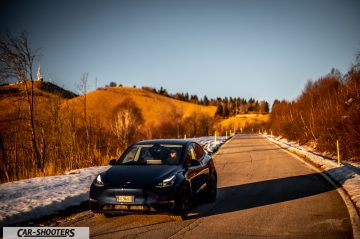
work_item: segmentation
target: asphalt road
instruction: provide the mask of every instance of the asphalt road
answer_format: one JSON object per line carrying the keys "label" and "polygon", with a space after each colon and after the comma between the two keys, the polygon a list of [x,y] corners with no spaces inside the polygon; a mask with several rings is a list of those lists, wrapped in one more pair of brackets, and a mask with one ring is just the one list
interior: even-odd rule
{"label": "asphalt road", "polygon": [[192,208],[190,219],[183,221],[173,221],[168,215],[129,215],[107,218],[95,215],[89,211],[76,214],[59,222],[59,226],[90,226],[90,238],[207,238],[348,238],[352,238],[352,230],[348,211],[341,197],[333,186],[322,177],[319,173],[312,170],[303,162],[257,135],[238,135],[223,146],[214,157],[218,173],[218,197],[216,202],[208,204],[197,204]]}

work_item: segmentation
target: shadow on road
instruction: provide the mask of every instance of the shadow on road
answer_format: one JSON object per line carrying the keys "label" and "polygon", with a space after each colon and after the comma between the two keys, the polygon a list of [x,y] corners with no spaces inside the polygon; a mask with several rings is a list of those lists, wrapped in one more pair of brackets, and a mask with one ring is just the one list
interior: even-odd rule
{"label": "shadow on road", "polygon": [[[331,191],[341,186],[339,185],[335,187],[331,184],[319,173],[310,174],[284,178],[268,180],[264,181],[232,186],[220,188],[218,188],[218,198],[211,208],[191,217],[192,218],[204,217],[214,215],[232,212],[264,206],[312,196]],[[327,171],[326,174],[333,174],[340,169],[337,168]],[[350,174],[344,177],[348,179],[354,176]]]}

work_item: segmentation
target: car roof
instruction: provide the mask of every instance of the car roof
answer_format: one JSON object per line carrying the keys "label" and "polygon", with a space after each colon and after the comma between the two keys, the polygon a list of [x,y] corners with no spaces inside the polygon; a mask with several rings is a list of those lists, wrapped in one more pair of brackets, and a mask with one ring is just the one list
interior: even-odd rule
{"label": "car roof", "polygon": [[191,140],[179,139],[154,139],[152,140],[147,140],[139,141],[136,143],[134,144],[168,144],[183,145],[187,145],[187,144],[195,142],[196,141]]}

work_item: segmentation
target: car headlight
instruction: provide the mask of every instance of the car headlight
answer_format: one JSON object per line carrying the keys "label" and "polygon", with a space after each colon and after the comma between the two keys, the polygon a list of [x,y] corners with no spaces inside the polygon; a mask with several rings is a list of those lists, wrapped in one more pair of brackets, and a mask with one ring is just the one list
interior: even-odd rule
{"label": "car headlight", "polygon": [[157,188],[162,188],[171,186],[175,183],[175,179],[176,179],[175,175],[172,176],[163,180],[156,185]]}
{"label": "car headlight", "polygon": [[100,187],[104,186],[104,184],[102,180],[100,173],[96,178],[94,183],[96,187],[97,186]]}

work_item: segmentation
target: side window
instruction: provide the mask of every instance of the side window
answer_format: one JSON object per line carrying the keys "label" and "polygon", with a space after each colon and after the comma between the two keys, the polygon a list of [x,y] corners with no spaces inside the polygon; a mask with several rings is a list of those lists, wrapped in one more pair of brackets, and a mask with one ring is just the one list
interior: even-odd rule
{"label": "side window", "polygon": [[188,162],[192,160],[192,159],[196,159],[195,151],[193,145],[189,145],[189,146],[186,152],[186,161]]}
{"label": "side window", "polygon": [[141,149],[141,151],[139,159],[143,164],[144,162],[145,164],[146,160],[153,159],[153,158],[150,153],[149,151],[149,147],[145,147]]}
{"label": "side window", "polygon": [[204,155],[205,154],[203,149],[200,145],[195,143],[194,145],[195,147],[195,151],[196,159],[200,161],[203,159]]}

